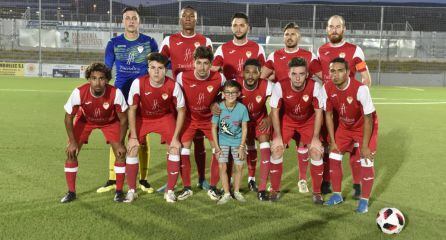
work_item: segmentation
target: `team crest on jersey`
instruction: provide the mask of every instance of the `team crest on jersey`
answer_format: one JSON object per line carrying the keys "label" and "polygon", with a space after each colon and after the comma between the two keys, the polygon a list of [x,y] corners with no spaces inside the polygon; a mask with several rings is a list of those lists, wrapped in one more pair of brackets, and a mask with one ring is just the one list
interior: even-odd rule
{"label": "team crest on jersey", "polygon": [[161,97],[164,99],[162,100],[166,100],[168,98],[168,94],[164,93],[163,93]]}
{"label": "team crest on jersey", "polygon": [[351,104],[353,100],[354,99],[350,96],[347,97],[347,101],[350,105]]}
{"label": "team crest on jersey", "polygon": [[199,42],[195,42],[194,44],[195,48],[197,48],[201,45],[200,44]]}
{"label": "team crest on jersey", "polygon": [[246,54],[247,57],[250,58],[252,54],[251,51],[247,51]]}
{"label": "team crest on jersey", "polygon": [[208,87],[207,85],[207,89],[210,94],[213,90],[214,89],[213,86],[209,85]]}
{"label": "team crest on jersey", "polygon": [[257,95],[256,98],[257,103],[260,103],[262,99],[263,98],[259,95]]}
{"label": "team crest on jersey", "polygon": [[138,46],[137,49],[139,53],[142,53],[144,49],[144,47],[142,46]]}
{"label": "team crest on jersey", "polygon": [[108,109],[110,105],[109,104],[108,102],[104,102],[103,105],[103,107],[106,111]]}
{"label": "team crest on jersey", "polygon": [[340,58],[345,58],[346,54],[343,52],[342,51],[339,55]]}
{"label": "team crest on jersey", "polygon": [[305,94],[306,95],[302,95],[304,96],[302,97],[305,102],[307,102],[309,100],[309,96]]}

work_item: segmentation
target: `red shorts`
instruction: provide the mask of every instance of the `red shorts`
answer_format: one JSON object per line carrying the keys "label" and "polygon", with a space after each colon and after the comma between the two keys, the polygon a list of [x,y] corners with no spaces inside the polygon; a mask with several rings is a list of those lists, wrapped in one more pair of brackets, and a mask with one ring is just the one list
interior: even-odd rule
{"label": "red shorts", "polygon": [[211,120],[207,121],[186,120],[184,123],[183,127],[183,131],[182,135],[181,140],[182,143],[189,142],[193,140],[197,133],[200,133],[200,131],[211,141],[213,141],[212,132],[212,125]]}
{"label": "red shorts", "polygon": [[281,130],[282,132],[282,140],[284,144],[289,144],[289,141],[293,138],[294,138],[296,132],[299,136],[298,137],[299,141],[305,145],[310,144],[313,137],[314,129],[314,120],[311,120],[306,122],[302,124],[298,123],[290,123],[283,121],[282,122]]}
{"label": "red shorts", "polygon": [[258,139],[262,135],[266,135],[271,136],[272,131],[272,127],[271,126],[263,131],[260,130],[259,127],[262,120],[263,119],[260,119],[255,122],[250,121],[249,123],[248,121],[248,126],[247,139]]}
{"label": "red shorts", "polygon": [[77,119],[74,123],[73,130],[74,136],[77,142],[80,143],[86,144],[88,143],[88,139],[91,133],[94,129],[99,129],[102,131],[107,143],[114,142],[119,142],[120,140],[120,122],[116,121],[112,123],[104,125],[92,124],[87,122],[83,120]]}
{"label": "red shorts", "polygon": [[[362,128],[350,130],[344,128],[340,125],[337,130],[335,134],[335,141],[340,152],[344,153],[345,152],[352,152],[355,143],[359,143],[359,148],[361,148],[363,140],[363,130]],[[369,142],[369,147],[371,152],[375,152],[377,148],[378,126],[378,122],[377,117],[373,120],[373,128],[370,141]]]}
{"label": "red shorts", "polygon": [[175,117],[171,114],[162,117],[157,119],[146,119],[137,117],[136,122],[136,129],[138,137],[140,144],[146,143],[145,136],[150,133],[157,133],[161,135],[161,142],[164,143],[170,144],[174,134],[176,123]]}

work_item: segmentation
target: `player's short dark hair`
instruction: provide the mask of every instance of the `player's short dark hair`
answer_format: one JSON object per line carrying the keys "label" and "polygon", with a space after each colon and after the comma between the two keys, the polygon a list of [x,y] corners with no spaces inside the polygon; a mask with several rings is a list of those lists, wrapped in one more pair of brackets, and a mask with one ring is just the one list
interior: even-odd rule
{"label": "player's short dark hair", "polygon": [[208,59],[211,63],[213,60],[214,56],[213,51],[209,48],[205,46],[200,46],[196,48],[193,55],[194,59],[194,60],[201,59]]}
{"label": "player's short dark hair", "polygon": [[349,70],[349,68],[347,60],[344,58],[339,57],[334,59],[330,62],[330,64],[335,63],[340,63],[344,64],[346,70]]}
{"label": "player's short dark hair", "polygon": [[303,58],[299,57],[295,57],[293,58],[288,62],[288,66],[289,68],[296,67],[303,67],[307,68],[307,61]]}
{"label": "player's short dark hair", "polygon": [[240,12],[238,12],[234,14],[231,20],[231,22],[236,18],[240,18],[245,19],[246,23],[249,24],[249,20],[248,16],[244,13]]}
{"label": "player's short dark hair", "polygon": [[233,80],[227,80],[224,84],[223,89],[227,89],[228,88],[233,87],[238,89],[238,91],[241,91],[242,87],[237,81]]}
{"label": "player's short dark hair", "polygon": [[261,66],[261,64],[259,60],[258,59],[250,58],[246,60],[243,66],[243,70],[244,68],[245,70],[246,66],[251,66],[249,65],[256,66],[260,72]]}
{"label": "player's short dark hair", "polygon": [[286,24],[284,28],[283,27],[283,31],[284,33],[287,29],[291,29],[292,28],[298,30],[296,31],[300,31],[300,27],[295,23],[293,22],[289,22],[291,23]]}
{"label": "player's short dark hair", "polygon": [[184,7],[180,10],[180,13],[187,9],[190,10],[191,10],[195,13],[197,13],[197,10],[191,6],[189,5],[188,5]]}
{"label": "player's short dark hair", "polygon": [[147,60],[148,62],[155,61],[161,63],[166,67],[168,62],[168,58],[167,58],[163,55],[161,53],[153,52],[154,53],[149,53],[147,56]]}
{"label": "player's short dark hair", "polygon": [[112,78],[112,73],[110,69],[104,64],[99,62],[95,62],[95,63],[90,64],[87,68],[85,72],[85,78],[88,80],[91,76],[92,72],[102,72],[105,76],[108,81],[110,81]]}
{"label": "player's short dark hair", "polygon": [[139,17],[140,13],[139,15],[139,11],[136,7],[128,6],[129,7],[125,7],[122,11],[121,14],[123,14],[127,12],[128,11],[135,11],[138,15]]}

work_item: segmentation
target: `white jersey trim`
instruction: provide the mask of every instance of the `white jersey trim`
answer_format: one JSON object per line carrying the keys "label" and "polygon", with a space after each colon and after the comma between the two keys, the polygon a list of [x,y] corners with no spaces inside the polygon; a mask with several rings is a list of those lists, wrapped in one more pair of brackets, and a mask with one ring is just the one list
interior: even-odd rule
{"label": "white jersey trim", "polygon": [[181,108],[185,107],[185,102],[183,93],[179,84],[180,83],[175,82],[175,88],[174,86],[173,96],[176,97],[177,101],[177,105],[176,106],[177,108]]}
{"label": "white jersey trim", "polygon": [[183,87],[183,83],[182,78],[183,72],[181,72],[177,75],[176,80],[176,82],[181,86]]}
{"label": "white jersey trim", "polygon": [[75,106],[79,106],[81,102],[80,93],[79,89],[77,88],[75,89],[74,89],[68,100],[64,106],[66,113],[71,114],[72,114],[73,108]]}
{"label": "white jersey trim", "polygon": [[271,96],[272,94],[273,89],[274,85],[274,83],[270,81],[267,80],[266,96]]}
{"label": "white jersey trim", "polygon": [[[314,86],[313,93],[313,97],[317,98],[318,102],[318,107],[322,109],[324,107],[323,100],[324,100],[322,96],[322,86],[319,82],[315,81]],[[313,81],[311,80],[306,80],[309,81]]]}
{"label": "white jersey trim", "polygon": [[170,49],[170,36],[168,36],[164,38],[161,45],[160,50],[161,52],[164,47],[165,46],[167,46],[168,49]]}
{"label": "white jersey trim", "polygon": [[266,61],[265,58],[265,53],[264,49],[261,45],[257,44],[259,48],[258,54],[258,58],[261,54],[263,56],[263,60]]}
{"label": "white jersey trim", "polygon": [[217,49],[214,56],[217,57],[217,56],[221,56],[223,59],[224,57],[222,49],[222,45],[220,45]]}
{"label": "white jersey trim", "polygon": [[206,46],[211,48],[213,51],[213,45],[211,39],[206,37]]}
{"label": "white jersey trim", "polygon": [[283,97],[282,92],[281,83],[276,83],[273,88],[270,100],[270,107],[277,108],[278,108],[278,104],[280,99]]}
{"label": "white jersey trim", "polygon": [[354,54],[353,57],[354,58],[356,57],[362,59],[360,60],[365,61],[365,57],[362,49],[358,46],[356,46],[356,49]]}
{"label": "white jersey trim", "polygon": [[116,89],[116,92],[114,102],[115,105],[120,105],[121,107],[121,111],[124,112],[128,109],[128,106],[126,102],[123,94],[120,89]]}
{"label": "white jersey trim", "polygon": [[363,108],[363,111],[365,115],[375,112],[375,108],[373,104],[369,90],[369,88],[365,85],[363,85],[358,88],[357,97],[357,99],[361,104]]}
{"label": "white jersey trim", "polygon": [[140,81],[138,78],[134,80],[129,91],[128,101],[127,99],[127,101],[129,106],[130,106],[134,105],[133,101],[134,95],[140,95]]}
{"label": "white jersey trim", "polygon": [[223,73],[220,72],[221,80],[221,87],[223,87],[226,81],[227,81]]}

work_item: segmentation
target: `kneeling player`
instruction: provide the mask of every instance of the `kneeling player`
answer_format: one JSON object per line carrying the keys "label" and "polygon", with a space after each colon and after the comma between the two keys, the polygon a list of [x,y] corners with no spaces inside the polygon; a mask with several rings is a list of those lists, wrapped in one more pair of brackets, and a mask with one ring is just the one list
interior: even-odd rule
{"label": "kneeling player", "polygon": [[[349,76],[349,70],[347,61],[342,58],[336,58],[330,62],[330,76],[332,81],[325,84],[322,91],[322,97],[324,101],[327,128],[330,136],[330,176],[332,183],[334,193],[325,204],[328,205],[335,205],[344,201],[341,195],[342,175],[342,161],[344,153],[352,150],[355,143],[359,143],[359,147],[361,155],[361,197],[356,212],[365,214],[368,210],[368,201],[374,181],[374,157],[377,145],[378,120],[368,87],[355,79]],[[338,113],[339,125],[335,132],[333,121],[333,110]]]}
{"label": "kneeling player", "polygon": [[[127,129],[127,118],[126,111],[128,107],[120,90],[108,84],[111,79],[111,72],[103,63],[93,63],[87,69],[85,74],[88,82],[74,90],[64,107],[66,112],[64,121],[69,141],[66,151],[67,155],[67,159],[65,163],[65,172],[68,188],[68,192],[61,200],[62,203],[67,203],[76,199],[76,192],[75,188],[76,176],[78,169],[78,161],[77,156],[83,144],[88,142],[89,135],[95,129],[101,129],[108,143],[112,146],[116,159],[114,167],[116,174],[116,193],[114,200],[121,203],[124,199],[124,195],[122,191],[125,174],[125,158],[126,150],[124,144],[124,140]],[[80,108],[80,113],[75,120],[73,125],[73,120]]]}
{"label": "kneeling player", "polygon": [[[128,153],[126,161],[127,165],[127,182],[129,189],[125,202],[131,202],[137,197],[136,190],[136,180],[138,169],[138,159],[137,157],[139,144],[144,142],[146,135],[153,132],[161,135],[162,142],[167,142],[168,146],[167,168],[167,174],[168,178],[166,191],[164,197],[167,202],[176,202],[176,197],[173,191],[180,169],[180,160],[179,151],[181,147],[179,136],[185,117],[185,105],[182,91],[180,85],[172,79],[165,76],[166,70],[167,58],[158,53],[152,53],[148,55],[148,70],[149,74],[134,80],[131,86],[128,102],[130,106],[128,115],[130,130],[130,134],[128,144]],[[177,111],[177,117],[175,121],[175,113],[171,106],[175,106]]]}
{"label": "kneeling player", "polygon": [[[271,201],[277,200],[279,196],[283,157],[280,152],[283,148],[283,144],[288,144],[296,132],[299,136],[298,149],[300,155],[309,152],[306,158],[310,157],[311,166],[310,170],[312,178],[313,194],[313,202],[319,205],[323,203],[320,187],[322,181],[323,165],[322,155],[323,149],[319,137],[320,130],[322,123],[323,115],[321,107],[323,102],[318,99],[322,85],[308,78],[308,68],[305,59],[301,58],[293,58],[289,63],[289,80],[276,83],[273,89],[270,102],[271,110],[271,115],[274,131],[274,136],[272,149],[273,153],[273,157],[271,160],[271,180],[272,188]],[[299,191],[303,192],[300,186],[303,180],[299,180]],[[283,117],[279,116],[279,111],[283,111]],[[304,169],[300,169],[300,172],[306,171],[306,164]],[[299,164],[299,168],[302,168],[302,164]],[[305,180],[305,189],[307,188]]]}

